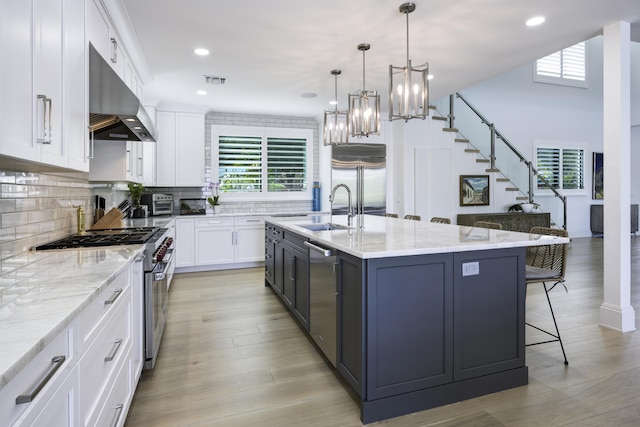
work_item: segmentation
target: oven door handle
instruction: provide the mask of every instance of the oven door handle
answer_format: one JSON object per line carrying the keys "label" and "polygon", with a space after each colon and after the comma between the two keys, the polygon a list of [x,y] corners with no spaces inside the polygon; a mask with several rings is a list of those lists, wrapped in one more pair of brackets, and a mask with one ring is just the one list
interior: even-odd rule
{"label": "oven door handle", "polygon": [[168,249],[165,257],[162,263],[159,263],[158,266],[165,265],[161,272],[153,271],[153,276],[155,281],[160,281],[165,279],[170,268],[170,265],[173,259],[174,254],[174,250],[172,248]]}

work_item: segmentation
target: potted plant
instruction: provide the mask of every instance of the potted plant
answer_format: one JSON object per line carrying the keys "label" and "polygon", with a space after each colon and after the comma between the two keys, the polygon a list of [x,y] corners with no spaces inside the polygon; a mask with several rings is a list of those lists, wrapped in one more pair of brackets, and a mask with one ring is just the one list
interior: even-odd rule
{"label": "potted plant", "polygon": [[142,195],[147,189],[141,184],[133,183],[128,183],[129,192],[129,196],[135,208],[132,212],[132,218],[142,218],[146,215],[140,204]]}
{"label": "potted plant", "polygon": [[539,208],[540,205],[534,202],[524,202],[520,203],[517,203],[509,206],[507,209],[508,212],[518,212],[529,213]]}
{"label": "potted plant", "polygon": [[208,187],[211,193],[211,197],[208,197],[207,200],[212,207],[215,215],[220,213],[220,206],[219,201],[220,193],[219,195],[220,182],[210,182]]}

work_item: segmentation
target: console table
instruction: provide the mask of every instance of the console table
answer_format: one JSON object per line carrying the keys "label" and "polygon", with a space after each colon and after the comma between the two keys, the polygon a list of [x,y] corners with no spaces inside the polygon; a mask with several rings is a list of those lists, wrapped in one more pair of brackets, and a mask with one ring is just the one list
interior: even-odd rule
{"label": "console table", "polygon": [[502,229],[511,231],[524,232],[529,232],[531,228],[535,226],[546,227],[550,227],[550,213],[533,213],[511,212],[503,212],[501,213],[490,213],[460,214],[457,215],[457,224],[462,225],[473,226],[476,221],[485,221],[498,223],[502,225]]}
{"label": "console table", "polygon": [[[590,205],[590,226],[592,234],[597,235],[603,234],[603,205]],[[630,232],[635,234],[638,230],[639,225],[638,212],[638,204],[632,204],[630,207]]]}

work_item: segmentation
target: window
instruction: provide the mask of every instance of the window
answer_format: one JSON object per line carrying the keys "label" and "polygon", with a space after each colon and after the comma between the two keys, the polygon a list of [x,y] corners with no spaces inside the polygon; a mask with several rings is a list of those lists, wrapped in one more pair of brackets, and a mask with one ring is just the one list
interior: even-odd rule
{"label": "window", "polygon": [[559,84],[572,86],[587,87],[586,64],[586,46],[584,41],[575,45],[552,54],[540,59],[535,62],[534,80],[538,82]]}
{"label": "window", "polygon": [[[536,149],[536,168],[538,172],[538,176],[545,178],[550,185],[555,189],[570,190],[584,190],[584,149],[572,147],[558,147],[538,146]],[[537,188],[542,190],[549,188],[541,179],[537,179]]]}
{"label": "window", "polygon": [[225,199],[251,198],[255,199],[311,197],[310,185],[312,166],[312,130],[226,126],[212,126],[212,176],[217,178],[221,183],[220,190],[225,193]]}

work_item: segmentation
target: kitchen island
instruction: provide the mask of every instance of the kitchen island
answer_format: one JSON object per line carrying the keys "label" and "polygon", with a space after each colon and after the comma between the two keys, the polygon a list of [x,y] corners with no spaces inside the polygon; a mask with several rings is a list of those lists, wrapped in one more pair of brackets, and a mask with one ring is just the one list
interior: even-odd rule
{"label": "kitchen island", "polygon": [[[345,227],[346,217],[314,216],[307,218],[269,220],[266,224],[265,247],[265,281],[283,300],[306,331],[313,329],[314,322],[322,321],[311,316],[314,297],[310,294],[309,257],[304,241],[335,250],[336,340],[335,367],[360,399],[362,422],[369,423],[527,384],[528,372],[525,362],[525,247],[553,243],[568,243],[568,239],[497,230],[369,216],[364,217],[364,228]],[[343,225],[331,230],[323,230],[322,223]]]}

